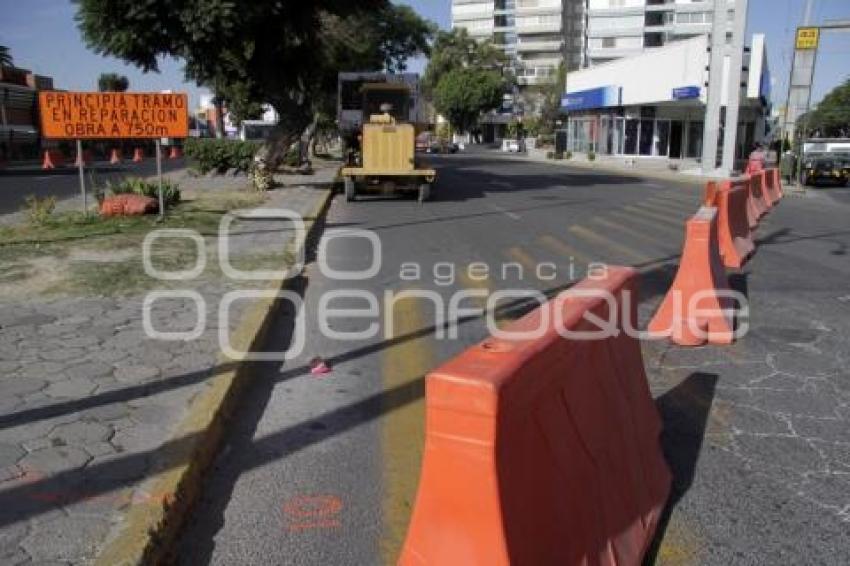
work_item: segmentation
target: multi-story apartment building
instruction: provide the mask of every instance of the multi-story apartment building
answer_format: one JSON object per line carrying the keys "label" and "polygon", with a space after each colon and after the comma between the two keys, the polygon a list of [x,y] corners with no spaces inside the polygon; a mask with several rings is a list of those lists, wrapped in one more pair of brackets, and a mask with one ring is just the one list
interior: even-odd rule
{"label": "multi-story apartment building", "polygon": [[[672,42],[710,33],[713,21],[714,0],[585,0],[587,17],[586,32],[586,61],[589,66],[639,54],[646,49],[663,46]],[[734,17],[735,0],[727,0],[727,33],[731,34]]]}
{"label": "multi-story apartment building", "polygon": [[489,39],[512,57],[519,85],[524,86],[545,84],[555,79],[559,65],[564,61],[571,70],[582,66],[584,46],[583,36],[585,0],[452,0],[452,27],[464,28],[474,37],[481,40]]}

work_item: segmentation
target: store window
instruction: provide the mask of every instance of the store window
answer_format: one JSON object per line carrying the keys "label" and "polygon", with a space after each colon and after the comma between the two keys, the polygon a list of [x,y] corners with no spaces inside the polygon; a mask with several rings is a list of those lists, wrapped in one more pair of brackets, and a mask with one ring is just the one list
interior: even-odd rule
{"label": "store window", "polygon": [[625,122],[624,151],[624,155],[637,155],[639,121],[635,119],[627,119]]}
{"label": "store window", "polygon": [[654,155],[666,157],[668,155],[670,142],[670,121],[666,120],[658,120],[656,124]]}
{"label": "store window", "polygon": [[639,144],[639,154],[642,156],[648,156],[652,155],[654,130],[654,120],[648,119],[644,119],[640,121]]}

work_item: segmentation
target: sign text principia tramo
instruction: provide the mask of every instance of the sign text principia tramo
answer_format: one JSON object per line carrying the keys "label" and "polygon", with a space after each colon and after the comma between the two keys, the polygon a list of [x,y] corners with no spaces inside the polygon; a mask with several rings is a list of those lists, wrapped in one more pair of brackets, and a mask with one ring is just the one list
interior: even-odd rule
{"label": "sign text principia tramo", "polygon": [[186,94],[158,93],[76,92],[43,91],[39,93],[39,104],[43,137],[50,139],[107,139],[130,138],[184,138],[188,136],[188,98]]}

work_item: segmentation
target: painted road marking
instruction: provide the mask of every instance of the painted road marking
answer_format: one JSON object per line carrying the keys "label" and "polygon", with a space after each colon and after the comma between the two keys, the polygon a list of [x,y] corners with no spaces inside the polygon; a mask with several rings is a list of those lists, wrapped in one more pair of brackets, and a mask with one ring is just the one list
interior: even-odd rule
{"label": "painted road marking", "polygon": [[637,214],[624,211],[615,211],[608,212],[608,215],[622,220],[624,224],[636,224],[645,227],[651,231],[662,232],[669,234],[675,233],[680,239],[684,233],[684,224],[676,225],[669,225],[659,224],[656,220],[642,217]]}
{"label": "painted road marking", "polygon": [[516,262],[523,266],[527,272],[535,273],[539,262],[537,261],[521,248],[515,246],[506,250],[505,253],[511,260]]}
{"label": "painted road marking", "polygon": [[635,206],[626,206],[623,210],[630,212],[635,215],[645,217],[646,219],[676,227],[684,230],[684,219],[676,218],[671,218],[659,212],[656,212]]}
{"label": "painted road marking", "polygon": [[650,257],[607,237],[578,225],[574,225],[569,228],[570,232],[586,240],[597,243],[622,255],[630,258],[637,263],[647,263],[653,260]]}
{"label": "painted road marking", "polygon": [[547,235],[540,238],[539,242],[546,247],[555,252],[576,262],[577,272],[579,265],[583,265],[585,266],[595,262],[586,255],[560,240],[550,235]]}
{"label": "painted road marking", "polygon": [[420,471],[424,438],[425,401],[424,396],[424,376],[435,365],[431,334],[413,339],[408,336],[428,327],[421,298],[406,298],[395,302],[393,312],[393,340],[398,336],[401,340],[385,350],[382,357],[382,382],[384,391],[396,390],[418,380],[422,382],[421,389],[417,388],[418,397],[400,407],[396,405],[385,407],[385,415],[381,422],[382,431],[383,499],[382,503],[383,519],[383,533],[380,544],[383,564],[395,564],[400,553],[415,500]]}
{"label": "painted road marking", "polygon": [[640,206],[663,213],[667,213],[682,217],[686,217],[691,215],[698,209],[690,206],[686,207],[681,207],[662,202],[654,202],[650,200],[640,203]]}
{"label": "painted road marking", "polygon": [[521,216],[517,214],[503,208],[499,206],[490,204],[490,208],[505,215],[506,216],[514,220],[520,220]]}
{"label": "painted road marking", "polygon": [[635,238],[641,239],[647,242],[665,247],[670,244],[670,238],[664,238],[651,236],[645,232],[639,230],[625,225],[621,223],[612,222],[602,217],[594,217],[592,221],[602,225],[609,229],[623,233]]}

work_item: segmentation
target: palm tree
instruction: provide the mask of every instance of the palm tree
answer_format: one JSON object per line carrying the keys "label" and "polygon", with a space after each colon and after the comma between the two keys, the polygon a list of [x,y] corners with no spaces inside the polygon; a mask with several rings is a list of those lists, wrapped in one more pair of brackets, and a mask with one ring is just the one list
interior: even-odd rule
{"label": "palm tree", "polygon": [[12,66],[13,60],[8,47],[0,45],[0,66]]}

